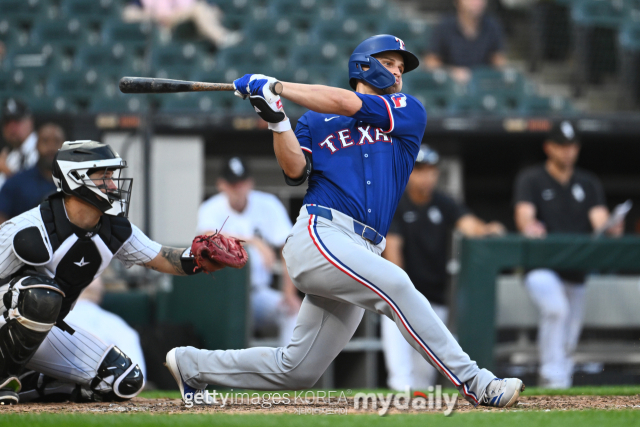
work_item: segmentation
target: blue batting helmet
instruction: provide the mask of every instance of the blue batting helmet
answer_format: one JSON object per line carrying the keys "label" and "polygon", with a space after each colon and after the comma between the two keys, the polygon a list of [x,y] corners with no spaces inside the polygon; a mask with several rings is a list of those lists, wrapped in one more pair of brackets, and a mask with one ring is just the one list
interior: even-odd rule
{"label": "blue batting helmet", "polygon": [[[350,57],[348,66],[349,70],[349,84],[355,91],[358,79],[363,80],[375,87],[379,89],[385,89],[391,86],[395,83],[395,77],[372,55],[388,51],[395,51],[401,54],[404,60],[404,73],[414,70],[419,66],[419,60],[414,54],[406,50],[404,43],[401,39],[392,35],[376,35],[365,40],[357,46]],[[362,68],[363,65],[369,67],[365,72]]]}

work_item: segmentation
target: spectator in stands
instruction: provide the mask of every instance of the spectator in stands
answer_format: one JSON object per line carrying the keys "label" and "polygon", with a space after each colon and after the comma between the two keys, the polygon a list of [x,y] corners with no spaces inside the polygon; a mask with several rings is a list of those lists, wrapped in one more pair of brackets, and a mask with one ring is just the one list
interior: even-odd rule
{"label": "spectator in stands", "polygon": [[123,9],[123,20],[127,22],[137,22],[147,20],[152,20],[157,22],[167,29],[170,30],[177,25],[187,21],[192,21],[201,35],[219,48],[225,48],[233,46],[241,42],[243,37],[240,32],[227,30],[221,23],[222,13],[218,7],[203,0],[132,0],[130,4]]}
{"label": "spectator in stands", "polygon": [[37,206],[47,197],[57,190],[52,177],[52,166],[55,155],[65,140],[64,132],[61,127],[52,123],[48,123],[40,127],[37,138],[36,150],[39,156],[35,166],[21,171],[9,178],[0,191],[0,223],[4,222],[9,219]]}
{"label": "spectator in stands", "polygon": [[15,98],[7,98],[2,105],[2,133],[4,140],[8,145],[0,153],[0,189],[4,184],[6,179],[21,170],[34,166],[38,159],[38,153],[36,147],[37,135],[34,130],[34,123],[29,108],[22,100]]}
{"label": "spectator in stands", "polygon": [[275,195],[253,190],[254,183],[245,160],[239,157],[233,157],[225,160],[223,172],[217,183],[220,193],[203,202],[199,209],[197,232],[211,234],[222,228],[223,233],[247,241],[250,261],[251,303],[255,330],[262,333],[274,329],[279,329],[279,340],[282,345],[288,344],[292,335],[301,301],[284,265],[284,259],[282,259],[283,290],[279,292],[271,288],[273,270],[278,257],[274,248],[280,253],[290,232],[292,225],[285,208]]}
{"label": "spectator in stands", "polygon": [[[544,142],[543,148],[547,158],[544,164],[523,170],[516,178],[514,194],[516,228],[527,237],[542,238],[551,233],[591,233],[604,227],[610,216],[601,182],[595,175],[574,167],[580,151],[580,144],[572,124],[565,120],[555,126]],[[571,356],[577,345],[582,322],[585,292],[585,273],[580,271],[536,269],[526,274],[525,285],[540,314],[538,340],[540,364],[539,385],[548,388],[569,388],[572,383],[573,361]],[[623,226],[621,222],[605,230],[608,235],[618,236],[622,234]]]}
{"label": "spectator in stands", "polygon": [[431,45],[425,59],[425,64],[428,69],[434,69],[442,67],[448,67],[452,78],[460,83],[467,83],[471,77],[471,68],[479,66],[487,66],[502,67],[506,65],[506,60],[503,52],[504,48],[504,37],[500,23],[493,17],[486,13],[487,0],[454,0],[457,11],[455,15],[446,16],[435,29],[432,36]]}
{"label": "spectator in stands", "polygon": [[[422,145],[405,192],[398,206],[390,227],[383,256],[404,269],[415,286],[429,301],[436,314],[446,324],[448,316],[445,293],[448,276],[446,271],[447,257],[447,247],[451,239],[451,233],[454,229],[466,236],[474,237],[505,234],[505,227],[497,222],[486,223],[474,215],[463,205],[436,189],[439,173],[439,154],[426,145]],[[436,384],[437,371],[415,350],[404,339],[394,322],[385,316],[381,316],[381,332],[383,348],[388,373],[387,386],[395,390],[403,390],[408,386],[414,389],[425,389]]]}

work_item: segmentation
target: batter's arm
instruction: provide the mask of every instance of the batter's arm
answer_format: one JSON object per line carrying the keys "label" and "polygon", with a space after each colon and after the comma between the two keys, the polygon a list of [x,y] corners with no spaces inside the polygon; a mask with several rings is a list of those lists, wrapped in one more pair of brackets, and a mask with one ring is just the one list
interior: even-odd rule
{"label": "batter's arm", "polygon": [[389,233],[386,237],[386,246],[384,251],[382,254],[383,257],[388,260],[395,264],[401,268],[404,268],[404,261],[402,251],[404,242],[402,236],[398,234],[393,233]]}
{"label": "batter's arm", "polygon": [[295,180],[301,178],[306,168],[306,160],[294,131],[291,129],[281,133],[273,132],[273,138],[274,150],[278,163],[284,172],[290,179]]}
{"label": "batter's arm", "polygon": [[355,93],[344,89],[320,85],[312,85],[283,82],[283,89],[280,95],[282,97],[315,112],[326,114],[334,114],[346,116],[351,116],[358,112],[362,106],[362,101]]}
{"label": "batter's arm", "polygon": [[526,236],[531,237],[544,237],[546,234],[546,228],[541,222],[536,219],[536,208],[534,204],[529,202],[518,202],[515,207],[515,211],[514,218],[517,229]]}

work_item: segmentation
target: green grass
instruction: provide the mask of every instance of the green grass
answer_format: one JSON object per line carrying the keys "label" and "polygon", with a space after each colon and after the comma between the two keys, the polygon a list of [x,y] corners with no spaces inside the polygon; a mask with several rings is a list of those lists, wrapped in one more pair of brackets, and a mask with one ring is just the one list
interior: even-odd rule
{"label": "green grass", "polygon": [[[527,387],[523,395],[527,396],[550,395],[589,395],[612,396],[623,396],[636,395],[640,394],[640,386],[632,385],[624,385],[622,386],[587,386],[575,387],[565,390],[557,390],[534,387]],[[140,397],[149,398],[168,398],[177,399],[181,397],[178,391],[170,391],[157,390],[153,391],[146,391],[140,394]],[[373,392],[388,393],[390,390],[382,389],[353,389],[348,396],[361,392],[368,393]],[[443,392],[450,393],[454,392],[454,389],[443,389]],[[270,392],[257,392],[262,394]]]}
{"label": "green grass", "polygon": [[371,415],[345,416],[336,415],[330,416],[293,415],[288,414],[268,416],[260,415],[236,415],[222,414],[200,415],[173,415],[161,416],[149,414],[123,414],[119,415],[95,414],[5,414],[0,417],[0,426],[25,426],[32,427],[64,425],[66,427],[101,426],[152,427],[175,426],[185,427],[196,426],[234,427],[241,426],[277,427],[310,427],[315,426],[350,427],[402,426],[411,427],[467,426],[480,427],[514,426],[521,427],[553,427],[640,426],[640,411],[601,411],[587,410],[582,411],[548,412],[476,412],[455,414],[449,418],[435,414],[413,415],[397,415],[382,417]]}

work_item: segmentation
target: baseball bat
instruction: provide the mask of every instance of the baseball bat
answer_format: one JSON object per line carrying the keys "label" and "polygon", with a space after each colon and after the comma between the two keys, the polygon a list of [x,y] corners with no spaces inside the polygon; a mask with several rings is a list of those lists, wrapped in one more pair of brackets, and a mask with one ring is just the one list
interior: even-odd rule
{"label": "baseball bat", "polygon": [[[171,93],[188,92],[211,91],[235,91],[233,84],[227,83],[219,83],[199,82],[167,79],[139,77],[122,77],[119,83],[119,87],[122,93]],[[270,85],[270,89],[274,94],[278,95],[282,94],[283,84],[277,81]]]}

